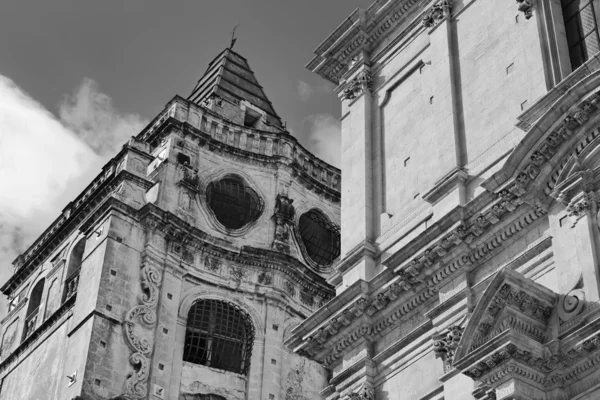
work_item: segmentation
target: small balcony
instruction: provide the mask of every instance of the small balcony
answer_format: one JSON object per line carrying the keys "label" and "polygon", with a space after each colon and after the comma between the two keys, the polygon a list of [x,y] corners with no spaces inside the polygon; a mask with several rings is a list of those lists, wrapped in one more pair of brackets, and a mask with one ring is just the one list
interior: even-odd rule
{"label": "small balcony", "polygon": [[26,317],[25,322],[25,326],[26,332],[25,330],[24,338],[27,338],[30,334],[34,332],[36,328],[39,312],[39,307],[34,310]]}
{"label": "small balcony", "polygon": [[67,279],[65,285],[65,297],[63,301],[64,302],[72,297],[75,297],[77,293],[78,284],[79,280],[79,271],[77,271],[77,272],[73,274],[68,278]]}

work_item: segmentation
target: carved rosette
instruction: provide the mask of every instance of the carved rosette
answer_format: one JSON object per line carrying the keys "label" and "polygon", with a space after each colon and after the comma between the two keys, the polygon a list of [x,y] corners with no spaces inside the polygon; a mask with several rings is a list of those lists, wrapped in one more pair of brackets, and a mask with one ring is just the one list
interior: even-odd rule
{"label": "carved rosette", "polygon": [[277,196],[274,217],[276,223],[275,236],[272,246],[275,250],[288,254],[290,253],[290,247],[289,243],[290,233],[290,225],[292,224],[295,213],[295,209],[293,205],[293,199],[281,194]]}
{"label": "carved rosette", "polygon": [[441,358],[444,364],[444,371],[447,372],[451,370],[452,366],[451,364],[464,330],[464,328],[459,326],[449,326],[443,334],[437,335],[433,337],[434,343],[433,343],[435,358]]}
{"label": "carved rosette", "polygon": [[125,385],[127,390],[123,396],[130,399],[140,399],[145,398],[148,394],[147,382],[149,374],[149,359],[153,350],[153,342],[146,337],[140,335],[140,332],[155,325],[157,317],[155,309],[158,301],[159,289],[158,290],[161,278],[160,273],[155,268],[148,265],[144,265],[141,270],[141,282],[142,294],[138,300],[140,304],[134,307],[127,313],[123,322],[123,329],[125,341],[132,352],[129,358],[130,364],[134,367],[134,372],[127,377]]}
{"label": "carved rosette", "polygon": [[422,25],[427,28],[431,28],[435,26],[445,18],[450,15],[451,9],[451,0],[439,0],[428,10],[425,13],[422,18]]}
{"label": "carved rosette", "polygon": [[364,92],[370,92],[372,89],[372,79],[370,73],[367,71],[363,71],[354,78],[348,82],[347,86],[343,92],[343,99],[352,100],[356,98]]}

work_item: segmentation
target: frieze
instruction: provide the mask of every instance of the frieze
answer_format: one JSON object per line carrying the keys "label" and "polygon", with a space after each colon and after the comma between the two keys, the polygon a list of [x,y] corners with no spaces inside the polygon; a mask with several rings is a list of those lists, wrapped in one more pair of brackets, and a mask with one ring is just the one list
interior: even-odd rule
{"label": "frieze", "polygon": [[[534,209],[512,225],[507,227],[495,237],[490,240],[493,246],[485,245],[481,248],[468,253],[464,253],[453,261],[448,263],[427,279],[422,279],[424,274],[420,270],[420,261],[417,272],[417,264],[413,264],[414,268],[413,273],[418,273],[419,279],[407,271],[401,270],[397,274],[399,279],[387,288],[378,299],[377,295],[371,302],[367,299],[362,297],[345,309],[343,315],[350,321],[365,314],[372,316],[388,307],[392,301],[398,298],[403,291],[415,293],[415,297],[407,298],[403,304],[394,306],[398,309],[390,315],[369,327],[371,335],[378,335],[400,322],[401,318],[426,301],[438,292],[436,287],[441,284],[460,269],[478,262],[485,256],[491,254],[492,250],[501,247],[502,242],[506,240],[536,220],[543,212]],[[450,243],[461,236],[466,237],[468,230],[461,225],[451,234]],[[339,340],[337,338],[332,346],[335,350],[339,343],[344,340],[348,346],[353,342],[347,338]],[[325,363],[334,363],[337,358],[334,352],[325,359]],[[314,354],[325,347],[317,346]],[[434,252],[430,252],[428,256],[433,256]],[[328,340],[335,335],[329,335]],[[418,292],[423,288],[426,290]]]}

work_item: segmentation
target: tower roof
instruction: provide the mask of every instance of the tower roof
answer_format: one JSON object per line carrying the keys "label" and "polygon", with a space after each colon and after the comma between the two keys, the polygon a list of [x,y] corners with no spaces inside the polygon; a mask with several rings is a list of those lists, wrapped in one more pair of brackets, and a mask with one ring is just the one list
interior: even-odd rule
{"label": "tower roof", "polygon": [[188,99],[198,104],[215,95],[232,102],[238,104],[243,100],[264,111],[267,115],[267,120],[269,124],[283,127],[282,121],[275,111],[271,103],[264,92],[262,87],[258,82],[246,59],[234,51],[230,48],[226,48],[210,62],[207,69],[194,88]]}

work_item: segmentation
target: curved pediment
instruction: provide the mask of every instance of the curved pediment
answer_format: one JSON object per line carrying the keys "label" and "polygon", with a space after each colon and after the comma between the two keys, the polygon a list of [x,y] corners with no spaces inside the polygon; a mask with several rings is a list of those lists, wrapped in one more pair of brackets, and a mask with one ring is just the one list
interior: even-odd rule
{"label": "curved pediment", "polygon": [[[554,198],[549,195],[553,192],[559,177],[564,178],[565,172],[564,168],[569,166],[571,172],[576,161],[571,159],[581,158],[584,153],[593,158],[597,158],[599,140],[600,112],[600,92],[596,89],[600,88],[600,70],[590,75],[568,90],[550,107],[545,112],[531,128],[509,156],[502,168],[482,185],[487,189],[496,192],[509,191],[523,197],[523,200],[540,206],[547,209]],[[559,86],[553,90],[560,90]]]}
{"label": "curved pediment", "polygon": [[505,269],[496,274],[480,300],[468,322],[457,349],[453,364],[457,366],[465,364],[465,360],[473,358],[479,359],[481,355],[489,351],[488,346],[495,349],[510,341],[509,335],[515,340],[520,341],[516,336],[523,336],[541,345],[548,340],[548,324],[558,296],[547,288],[528,279],[516,272]]}

